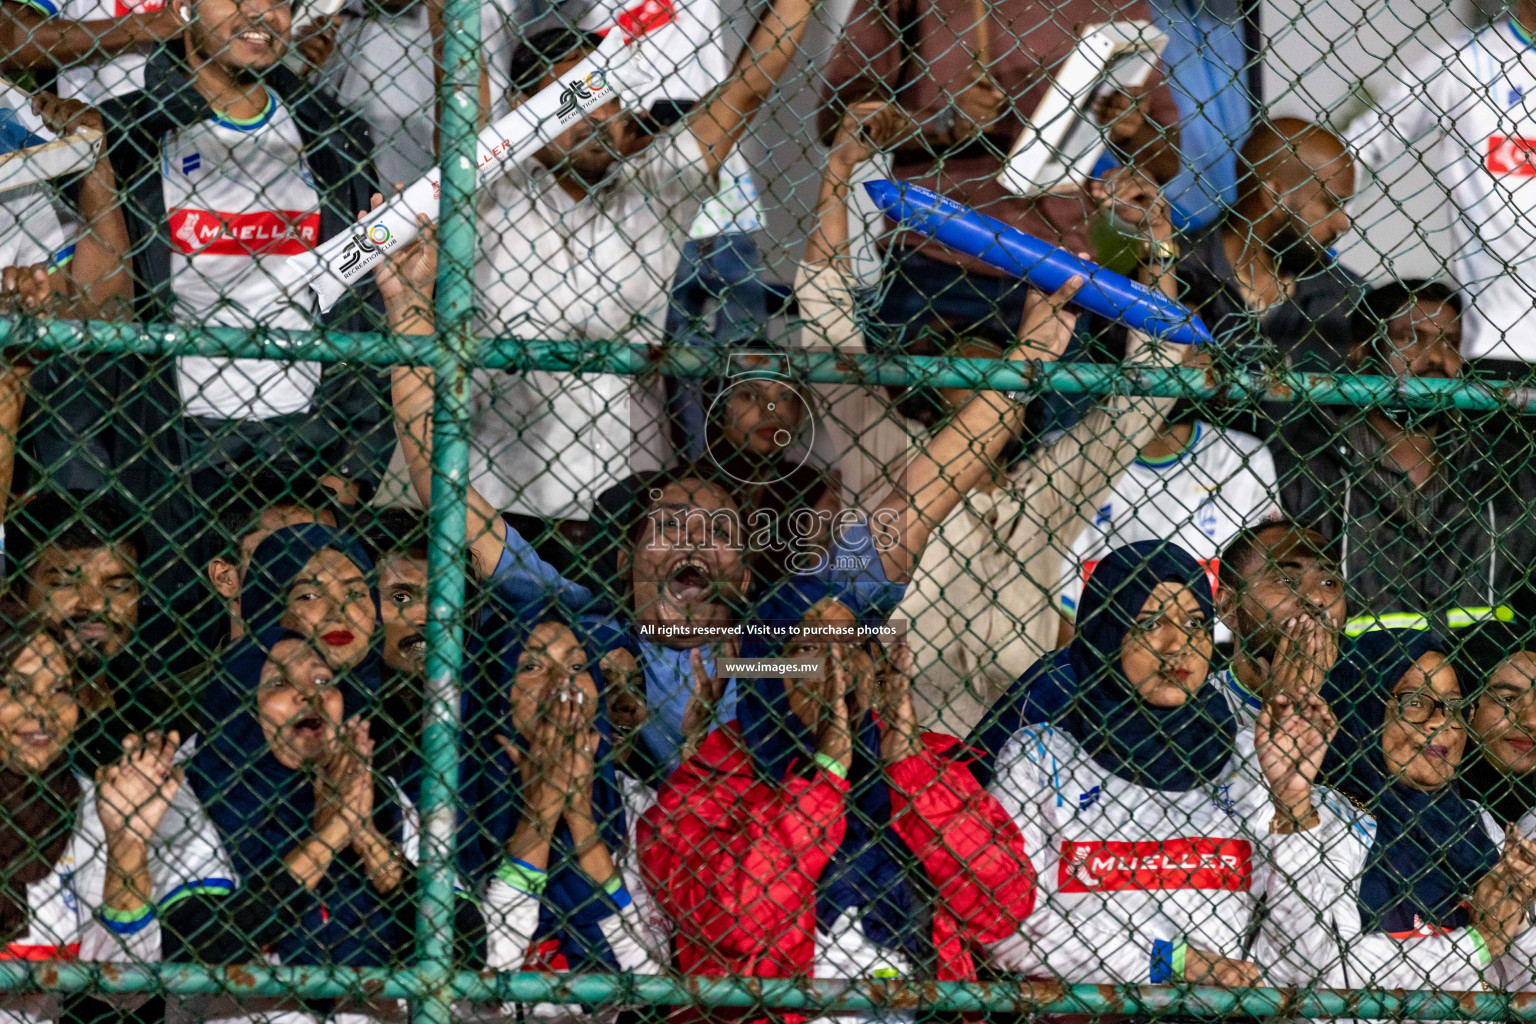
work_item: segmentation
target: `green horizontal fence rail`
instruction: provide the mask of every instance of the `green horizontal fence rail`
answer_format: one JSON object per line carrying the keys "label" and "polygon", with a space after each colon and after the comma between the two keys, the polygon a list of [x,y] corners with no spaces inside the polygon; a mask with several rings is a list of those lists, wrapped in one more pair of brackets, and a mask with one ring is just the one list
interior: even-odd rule
{"label": "green horizontal fence rail", "polygon": [[[500,337],[478,340],[474,366],[514,371],[542,370],[627,375],[661,374],[685,378],[750,375],[756,371],[816,383],[929,386],[1074,394],[1112,394],[1349,406],[1448,407],[1470,410],[1536,410],[1536,389],[1472,379],[1399,378],[1369,375],[1219,370],[1084,363],[1064,363],[773,350],[773,370],[742,371],[739,351],[666,348],[612,341],[534,340]],[[0,345],[49,352],[100,352],[395,365],[437,366],[450,349],[444,331],[435,336],[395,336],[381,333],[257,330],[227,327],[31,321],[16,317],[0,317]]]}
{"label": "green horizontal fence rail", "polygon": [[[1226,989],[1188,986],[1060,985],[1023,980],[992,982],[909,982],[882,980],[811,980],[736,978],[681,978],[635,975],[458,972],[447,977],[448,997],[479,1002],[538,1002],[591,1005],[621,1001],[628,1004],[802,1009],[823,1012],[871,1010],[1123,1015],[1177,1014],[1200,1017],[1325,1017],[1454,1020],[1536,1020],[1536,992],[1509,996],[1495,993],[1361,990]],[[0,991],[200,994],[227,993],[257,997],[303,994],[313,998],[422,999],[444,991],[440,978],[431,972],[248,965],[210,966],[164,964],[106,965],[0,962]]]}

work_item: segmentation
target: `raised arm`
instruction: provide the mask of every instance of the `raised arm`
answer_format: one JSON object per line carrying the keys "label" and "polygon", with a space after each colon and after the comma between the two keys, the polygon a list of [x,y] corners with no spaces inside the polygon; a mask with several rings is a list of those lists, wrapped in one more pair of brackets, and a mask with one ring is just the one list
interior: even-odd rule
{"label": "raised arm", "polygon": [[158,13],[79,21],[58,18],[45,0],[35,4],[0,3],[0,36],[3,40],[4,56],[0,61],[0,71],[45,70],[83,61],[109,58],[124,52],[142,49],[180,34],[182,26],[170,4]]}
{"label": "raised arm", "polygon": [[808,27],[818,0],[774,0],[755,27],[735,63],[732,73],[690,116],[688,125],[704,154],[708,172],[711,177],[718,171],[751,118],[773,90],[787,69]]}
{"label": "raised arm", "polygon": [[[979,484],[1010,438],[1023,428],[1025,405],[1003,392],[992,390],[978,392],[942,431],[911,457],[898,483],[871,513],[871,520],[884,525],[880,556],[886,577],[894,583],[908,580],[933,530],[948,516],[965,494]],[[1040,359],[1049,362],[1058,359],[1069,343],[1076,314],[1067,314],[1066,306],[1084,282],[1076,276],[1049,297],[1032,291],[1026,302],[1018,343],[1008,354],[1008,360]]]}

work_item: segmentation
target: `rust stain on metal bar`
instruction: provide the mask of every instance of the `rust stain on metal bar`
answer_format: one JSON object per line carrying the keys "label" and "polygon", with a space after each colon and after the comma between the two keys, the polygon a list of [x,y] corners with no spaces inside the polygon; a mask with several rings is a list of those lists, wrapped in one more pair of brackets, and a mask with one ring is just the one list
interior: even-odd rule
{"label": "rust stain on metal bar", "polygon": [[230,965],[225,968],[225,977],[231,986],[237,988],[254,988],[257,983],[257,979],[245,965]]}

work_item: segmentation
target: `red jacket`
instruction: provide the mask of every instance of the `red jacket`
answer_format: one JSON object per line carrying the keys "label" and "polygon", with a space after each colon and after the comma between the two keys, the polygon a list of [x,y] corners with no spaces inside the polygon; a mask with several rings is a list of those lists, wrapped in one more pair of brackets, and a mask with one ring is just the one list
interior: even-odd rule
{"label": "red jacket", "polygon": [[[815,963],[816,884],[844,836],[844,804],[850,783],[822,769],[808,778],[794,772],[778,787],[763,782],[756,773],[735,722],[709,735],[696,756],[678,768],[638,826],[638,852],[646,883],[675,926],[677,968],[692,975],[809,976]],[[928,750],[887,768],[892,795],[892,828],[925,868],[940,905],[934,908],[934,941],[942,980],[969,979],[975,975],[969,944],[995,942],[1017,931],[1035,904],[1035,877],[1020,831],[998,802],[980,788],[963,765],[940,756],[960,741],[930,733],[922,738]]]}

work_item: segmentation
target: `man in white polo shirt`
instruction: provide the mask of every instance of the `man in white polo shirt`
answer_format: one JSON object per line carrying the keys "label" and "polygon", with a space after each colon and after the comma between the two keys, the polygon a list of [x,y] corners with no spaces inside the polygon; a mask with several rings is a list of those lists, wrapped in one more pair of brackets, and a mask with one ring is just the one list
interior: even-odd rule
{"label": "man in white polo shirt", "polygon": [[[634,116],[613,100],[482,193],[476,302],[484,335],[659,342],[671,284],[690,225],[748,121],[784,73],[807,26],[816,0],[773,0],[724,84],[676,125],[646,138]],[[474,485],[499,509],[548,520],[586,520],[598,494],[630,473],[660,466],[667,454],[658,390],[646,382],[613,375],[539,372],[518,375],[494,371],[478,374],[471,464]],[[529,37],[513,59],[513,87],[528,96],[549,83],[598,45],[596,33],[556,28]]]}
{"label": "man in white polo shirt", "polygon": [[1450,202],[1451,271],[1467,298],[1463,356],[1500,375],[1525,376],[1536,357],[1536,152],[1536,0],[1517,0],[1508,18],[1434,48],[1417,67],[1404,69],[1399,87],[1375,110],[1358,118],[1346,133],[1360,163],[1375,176],[1390,200],[1396,182],[1417,164],[1427,166]]}

